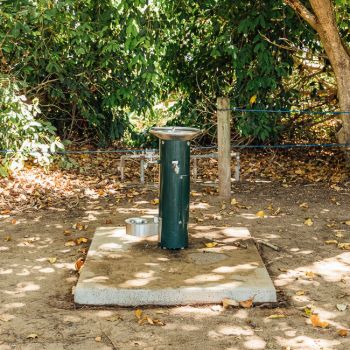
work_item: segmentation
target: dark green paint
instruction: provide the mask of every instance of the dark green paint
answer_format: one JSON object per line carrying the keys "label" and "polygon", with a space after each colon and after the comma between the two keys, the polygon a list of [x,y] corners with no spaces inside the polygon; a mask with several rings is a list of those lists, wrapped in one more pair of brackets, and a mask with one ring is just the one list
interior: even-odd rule
{"label": "dark green paint", "polygon": [[[160,228],[160,246],[169,249],[179,249],[188,247],[188,232],[189,204],[190,182],[190,143],[187,141],[160,140],[160,198],[159,206]],[[178,161],[178,174],[176,171],[174,162]]]}

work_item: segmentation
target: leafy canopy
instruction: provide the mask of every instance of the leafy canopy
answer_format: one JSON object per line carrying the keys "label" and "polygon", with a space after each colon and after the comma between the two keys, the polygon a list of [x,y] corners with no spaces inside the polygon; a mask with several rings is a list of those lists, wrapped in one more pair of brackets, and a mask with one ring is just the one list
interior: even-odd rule
{"label": "leafy canopy", "polygon": [[[160,102],[171,107],[164,119],[180,124],[199,126],[208,130],[207,143],[215,136],[215,102],[217,96],[228,96],[234,106],[261,108],[289,108],[301,100],[300,85],[290,83],[298,80],[302,65],[308,57],[322,52],[315,33],[280,0],[235,1],[203,0],[194,2],[187,0],[172,1],[158,0],[109,0],[105,1],[85,0],[28,0],[0,1],[0,71],[22,82],[21,91],[31,101],[36,98],[44,119],[52,123],[64,139],[87,139],[105,145],[127,133],[136,137],[129,118],[156,120],[154,106]],[[238,136],[260,140],[274,140],[281,133],[281,116],[262,114],[236,115],[235,126]],[[349,6],[346,1],[337,0],[337,13],[340,29],[345,39],[349,42]],[[317,82],[317,90],[323,89],[325,84]]]}

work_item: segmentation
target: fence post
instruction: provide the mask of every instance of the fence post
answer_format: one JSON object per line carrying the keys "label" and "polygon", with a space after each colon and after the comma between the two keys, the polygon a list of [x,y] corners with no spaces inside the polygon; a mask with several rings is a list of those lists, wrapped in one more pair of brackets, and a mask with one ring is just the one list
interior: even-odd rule
{"label": "fence post", "polygon": [[225,200],[231,200],[231,160],[230,137],[231,139],[230,130],[230,121],[231,117],[230,104],[230,100],[227,98],[217,98],[217,128],[218,150],[218,170],[219,192],[219,197]]}

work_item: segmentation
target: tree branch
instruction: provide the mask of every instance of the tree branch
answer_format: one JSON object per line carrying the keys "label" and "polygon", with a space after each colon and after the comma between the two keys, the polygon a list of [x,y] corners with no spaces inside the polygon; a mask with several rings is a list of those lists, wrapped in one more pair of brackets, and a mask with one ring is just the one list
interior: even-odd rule
{"label": "tree branch", "polygon": [[298,0],[284,0],[284,3],[290,7],[302,17],[316,32],[318,28],[317,20],[316,16],[311,12]]}

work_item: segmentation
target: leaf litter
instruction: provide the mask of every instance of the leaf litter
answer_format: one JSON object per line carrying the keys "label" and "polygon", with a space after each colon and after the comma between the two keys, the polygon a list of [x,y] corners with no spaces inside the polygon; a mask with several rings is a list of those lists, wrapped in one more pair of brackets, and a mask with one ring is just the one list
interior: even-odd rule
{"label": "leaf litter", "polygon": [[140,309],[136,309],[134,312],[135,316],[136,316],[138,324],[141,325],[147,324],[151,325],[160,326],[164,326],[165,324],[166,323],[158,319],[153,318],[143,313],[144,312]]}
{"label": "leaf litter", "polygon": [[204,247],[209,248],[213,248],[219,245],[218,244],[217,242],[207,242],[203,244],[206,246]]}
{"label": "leaf litter", "polygon": [[348,335],[348,330],[346,329],[339,329],[337,332],[338,335],[342,337],[347,337]]}
{"label": "leaf litter", "polygon": [[57,257],[49,257],[48,260],[49,263],[52,264],[56,263],[57,259]]}
{"label": "leaf litter", "polygon": [[75,270],[78,272],[80,272],[84,265],[85,260],[83,259],[85,258],[80,258],[76,260],[75,265]]}
{"label": "leaf litter", "polygon": [[304,225],[308,226],[312,226],[314,222],[313,221],[311,218],[306,218],[304,222]]}
{"label": "leaf litter", "polygon": [[[73,154],[68,157],[76,166],[69,170],[61,170],[56,165],[52,165],[48,172],[43,172],[41,168],[28,161],[22,170],[12,174],[10,178],[0,178],[0,209],[3,216],[15,212],[60,207],[73,208],[81,206],[86,199],[96,199],[108,196],[120,196],[120,198],[133,198],[137,196],[138,191],[126,190],[120,179],[120,175],[114,164],[121,156],[119,154]],[[280,181],[284,180],[286,185],[291,184],[321,182],[330,183],[330,187],[337,191],[343,189],[337,184],[347,178],[347,171],[344,165],[334,155],[341,154],[341,152],[326,150],[320,152],[316,150],[285,152],[281,151],[273,155],[268,151],[241,150],[241,176],[248,180],[254,179],[258,175],[267,180]],[[217,161],[212,159],[201,159],[198,161],[199,177],[204,181],[215,181],[217,177]],[[125,182],[139,182],[139,164],[135,162],[125,167]],[[146,179],[153,181],[158,175],[158,166],[149,166],[146,170]],[[322,167],[320,167],[320,159],[322,159]],[[231,205],[239,204],[232,201]],[[347,219],[345,223],[350,223]]]}
{"label": "leaf litter", "polygon": [[310,320],[313,327],[325,328],[329,327],[329,323],[325,321],[321,321],[319,316],[315,314],[314,314],[310,316]]}
{"label": "leaf litter", "polygon": [[224,309],[228,309],[231,307],[240,307],[248,309],[253,307],[254,296],[244,301],[237,301],[233,299],[228,298],[224,298],[222,301],[222,304]]}

